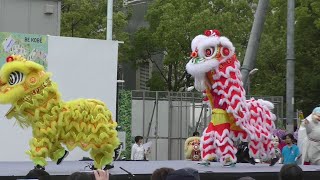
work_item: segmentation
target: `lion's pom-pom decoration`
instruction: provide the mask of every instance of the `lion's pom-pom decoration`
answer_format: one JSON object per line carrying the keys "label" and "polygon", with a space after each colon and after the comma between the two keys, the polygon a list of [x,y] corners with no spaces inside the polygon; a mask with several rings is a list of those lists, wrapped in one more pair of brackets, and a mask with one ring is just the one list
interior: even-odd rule
{"label": "lion's pom-pom decoration", "polygon": [[186,66],[187,72],[193,76],[195,80],[194,85],[197,90],[205,94],[204,102],[209,102],[212,109],[211,121],[203,133],[201,140],[201,155],[203,160],[217,160],[226,165],[235,163],[237,160],[235,155],[238,149],[234,146],[234,141],[239,140],[249,142],[250,156],[253,158],[272,158],[274,155],[274,149],[271,142],[274,125],[275,116],[271,111],[273,104],[269,102],[260,99],[256,100],[254,99],[246,100],[245,93],[241,79],[240,64],[235,54],[235,49],[232,43],[228,38],[221,36],[219,30],[207,30],[204,34],[196,36],[192,41],[191,47],[192,51],[190,60]]}
{"label": "lion's pom-pom decoration", "polygon": [[51,74],[45,71],[44,67],[32,61],[29,61],[20,56],[14,56],[7,57],[7,61],[2,67],[0,71],[0,104],[12,104],[12,107],[6,115],[8,119],[14,117],[22,127],[32,127],[33,137],[30,142],[30,150],[27,152],[32,160],[37,165],[44,166],[48,163],[44,160],[48,157],[55,161],[57,161],[65,155],[65,150],[61,145],[65,144],[69,150],[79,147],[86,151],[90,151],[91,158],[93,158],[95,168],[100,168],[112,162],[114,149],[119,145],[116,128],[117,124],[112,119],[111,113],[107,108],[103,102],[93,99],[81,99],[65,102],[61,99],[56,83],[52,82],[50,78]]}
{"label": "lion's pom-pom decoration", "polygon": [[200,147],[200,137],[190,137],[185,141],[185,145],[184,149],[185,153],[185,158],[186,160],[199,161],[201,160]]}

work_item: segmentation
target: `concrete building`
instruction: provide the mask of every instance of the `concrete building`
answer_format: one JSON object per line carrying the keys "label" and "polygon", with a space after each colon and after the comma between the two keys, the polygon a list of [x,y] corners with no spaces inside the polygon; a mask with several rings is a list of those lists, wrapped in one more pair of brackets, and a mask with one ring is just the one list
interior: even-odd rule
{"label": "concrete building", "polygon": [[139,66],[136,72],[136,89],[139,90],[149,90],[149,87],[147,86],[148,80],[152,77],[153,65],[153,64],[149,62],[149,63],[144,64]]}
{"label": "concrete building", "polygon": [[0,0],[0,32],[13,32],[33,34],[53,35],[60,36],[60,29],[61,7],[61,0]]}
{"label": "concrete building", "polygon": [[[151,78],[152,74],[152,73],[155,69],[152,63],[147,63],[145,64],[140,66],[136,69],[132,69],[134,68],[128,64],[122,64],[120,75],[125,80],[124,87],[124,88],[132,90],[150,90],[147,86],[147,81]],[[128,33],[132,34],[136,32],[139,28],[148,26],[148,24],[145,20],[145,16],[147,12],[148,6],[152,1],[153,0],[124,0],[124,6],[130,6],[132,10],[132,15],[130,20],[129,20],[127,29]],[[159,59],[158,63],[161,63]]]}

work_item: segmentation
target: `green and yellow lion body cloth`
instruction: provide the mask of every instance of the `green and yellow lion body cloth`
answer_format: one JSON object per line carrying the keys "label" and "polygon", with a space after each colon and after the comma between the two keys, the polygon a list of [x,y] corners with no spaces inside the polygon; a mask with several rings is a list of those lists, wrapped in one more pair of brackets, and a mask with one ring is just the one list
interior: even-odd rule
{"label": "green and yellow lion body cloth", "polygon": [[50,78],[51,74],[45,71],[44,67],[32,61],[28,61],[20,56],[10,56],[0,70],[0,104],[12,104],[12,107],[6,115],[7,119],[15,118],[22,127],[32,127],[33,137],[30,142],[30,149],[27,153],[36,165],[44,166],[47,164],[46,159],[48,157],[56,161],[64,156],[65,150],[62,146],[64,143],[69,150],[79,147],[85,151],[90,151],[91,158],[93,158],[95,168],[101,169],[104,166],[111,163],[113,159],[114,149],[118,147],[119,143],[116,129],[117,123],[112,120],[112,115],[103,102],[93,99],[81,99],[65,102],[61,99],[56,83],[52,82]]}

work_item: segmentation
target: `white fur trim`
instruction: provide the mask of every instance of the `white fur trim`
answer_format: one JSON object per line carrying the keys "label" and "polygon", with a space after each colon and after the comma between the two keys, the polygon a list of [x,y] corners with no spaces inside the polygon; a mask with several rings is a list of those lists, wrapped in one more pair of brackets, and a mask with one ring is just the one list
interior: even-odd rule
{"label": "white fur trim", "polygon": [[222,141],[216,140],[215,143],[217,146],[217,147],[224,146],[227,142],[229,144],[233,144],[233,140],[228,137],[224,138]]}
{"label": "white fur trim", "polygon": [[215,152],[215,147],[212,145],[210,145],[205,148],[201,147],[203,148],[200,148],[200,150],[205,152],[206,153],[211,150],[214,150]]}
{"label": "white fur trim", "polygon": [[220,81],[216,82],[212,85],[212,89],[217,90],[214,92],[218,92],[218,89],[217,88],[225,89],[230,85],[232,84],[230,83],[235,83],[235,84],[239,82],[238,78],[237,80],[229,78],[229,80],[228,78],[225,82],[225,84],[222,84]]}
{"label": "white fur trim", "polygon": [[231,131],[230,133],[233,138],[234,141],[236,141],[240,139],[242,142],[247,142],[249,138],[248,139],[249,135],[246,135],[245,137],[244,133],[239,132],[237,136],[236,135],[234,132],[235,131]]}
{"label": "white fur trim", "polygon": [[188,73],[192,75],[195,79],[195,88],[199,91],[204,91],[206,88],[206,80],[207,82],[206,73],[208,72],[212,69],[213,69],[220,64],[219,63],[217,60],[204,60],[203,62],[196,64],[195,64],[191,61],[194,59],[191,59],[186,66],[186,69]]}
{"label": "white fur trim", "polygon": [[260,99],[258,99],[257,102],[261,104],[263,106],[264,106],[270,110],[274,109],[274,104],[268,101]]}
{"label": "white fur trim", "polygon": [[[207,152],[208,151],[211,149],[214,149],[215,148],[214,141],[214,131],[207,132],[206,133],[207,129],[206,127],[205,130],[204,129],[203,134],[200,141],[200,150],[203,151]],[[207,146],[204,150],[203,146],[205,145],[208,145],[209,144],[209,146]],[[209,138],[206,140],[204,140],[204,137]]]}
{"label": "white fur trim", "polygon": [[210,138],[206,139],[208,140],[201,139],[201,143],[204,145],[213,144],[214,141],[210,135]]}
{"label": "white fur trim", "polygon": [[223,36],[219,38],[220,44],[224,47],[225,47],[229,48],[230,52],[229,58],[231,54],[231,56],[234,54],[235,48],[230,40],[226,37],[223,37]]}
{"label": "white fur trim", "polygon": [[191,47],[192,51],[195,51],[199,44],[200,43],[202,43],[200,42],[208,37],[204,35],[199,35],[197,36],[192,40]]}
{"label": "white fur trim", "polygon": [[206,73],[210,71],[216,67],[219,66],[219,61],[215,60],[217,59],[208,60],[204,60],[203,62],[196,64],[195,64],[191,61],[194,59],[192,59],[187,63],[186,68],[187,72],[190,74],[195,77],[203,77]]}
{"label": "white fur trim", "polygon": [[217,132],[215,130],[214,135],[215,139],[222,141],[224,138],[229,136],[230,131],[228,129],[224,129],[221,135]]}
{"label": "white fur trim", "polygon": [[206,132],[207,130],[207,128],[206,128],[203,133],[202,137],[213,136],[214,135],[214,131],[213,130],[208,132]]}
{"label": "white fur trim", "polygon": [[223,152],[222,149],[219,147],[217,147],[216,152],[217,155],[220,156],[224,155],[224,154],[228,153],[228,151],[232,153],[232,154],[236,154],[237,153],[237,149],[231,145],[229,146],[227,146],[224,150]]}

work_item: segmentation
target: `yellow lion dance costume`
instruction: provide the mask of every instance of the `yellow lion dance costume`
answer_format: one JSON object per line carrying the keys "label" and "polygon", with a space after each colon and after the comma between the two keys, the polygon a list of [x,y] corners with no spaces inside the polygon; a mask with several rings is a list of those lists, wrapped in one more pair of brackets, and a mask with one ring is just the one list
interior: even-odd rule
{"label": "yellow lion dance costume", "polygon": [[20,56],[11,56],[7,58],[7,63],[3,65],[0,71],[0,104],[12,104],[12,107],[6,115],[7,119],[16,118],[18,123],[23,127],[32,126],[33,137],[30,142],[30,149],[27,153],[38,168],[43,168],[47,163],[45,159],[48,157],[59,164],[68,153],[60,144],[65,144],[70,151],[78,146],[85,151],[90,150],[90,154],[94,161],[94,168],[100,169],[104,166],[112,162],[114,149],[119,145],[116,128],[117,124],[112,119],[111,113],[106,107],[104,103],[100,101],[92,99],[79,99],[67,102],[62,101],[56,84],[50,80],[51,74],[45,71],[43,66],[31,61],[29,61]]}

